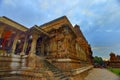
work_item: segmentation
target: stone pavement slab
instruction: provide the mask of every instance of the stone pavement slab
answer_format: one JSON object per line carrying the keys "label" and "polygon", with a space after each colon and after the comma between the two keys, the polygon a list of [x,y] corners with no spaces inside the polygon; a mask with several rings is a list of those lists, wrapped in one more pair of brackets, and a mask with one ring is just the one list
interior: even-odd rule
{"label": "stone pavement slab", "polygon": [[120,77],[115,74],[114,74],[106,69],[102,68],[94,68],[89,72],[88,76],[84,79],[87,80],[120,80]]}

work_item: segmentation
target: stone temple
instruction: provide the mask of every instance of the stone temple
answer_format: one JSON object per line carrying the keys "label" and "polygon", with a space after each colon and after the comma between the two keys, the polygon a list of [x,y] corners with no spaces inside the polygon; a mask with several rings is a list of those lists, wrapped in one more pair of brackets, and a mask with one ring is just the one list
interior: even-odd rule
{"label": "stone temple", "polygon": [[106,62],[108,67],[119,68],[120,68],[120,55],[116,55],[116,54],[112,52],[110,53],[110,57],[109,61]]}
{"label": "stone temple", "polygon": [[73,27],[69,20],[68,20],[66,16],[63,16],[59,18],[44,24],[40,26],[34,25],[33,27],[29,28],[26,27],[4,16],[1,16],[0,19],[0,80],[50,80],[84,80],[83,78],[85,77],[90,69],[92,69],[92,53],[91,48],[81,31],[80,26],[76,25]]}

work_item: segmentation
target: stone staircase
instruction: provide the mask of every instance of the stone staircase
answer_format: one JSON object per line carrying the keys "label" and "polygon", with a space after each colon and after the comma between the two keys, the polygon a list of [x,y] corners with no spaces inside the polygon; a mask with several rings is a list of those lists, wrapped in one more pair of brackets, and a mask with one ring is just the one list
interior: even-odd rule
{"label": "stone staircase", "polygon": [[64,72],[63,72],[52,64],[47,60],[44,60],[45,64],[45,66],[47,66],[49,70],[53,72],[55,79],[56,80],[70,80],[70,77],[64,74]]}
{"label": "stone staircase", "polygon": [[[70,80],[70,77],[64,74],[64,72],[63,72],[59,69],[56,67],[46,59],[44,58],[41,59],[40,58],[37,64],[40,65],[42,64],[42,66],[37,67],[34,69],[33,69],[29,67],[19,68],[12,70],[14,69],[10,69],[0,70],[0,76],[1,74],[0,79],[1,80]],[[51,76],[47,73],[54,74]]]}
{"label": "stone staircase", "polygon": [[[45,71],[47,71],[41,68],[39,69],[32,69],[26,68],[24,69],[19,69],[12,71],[13,70],[9,71],[2,71],[0,72],[4,73],[0,78],[0,80],[47,80],[45,74],[46,74]],[[44,71],[43,72],[43,70],[44,70]]]}

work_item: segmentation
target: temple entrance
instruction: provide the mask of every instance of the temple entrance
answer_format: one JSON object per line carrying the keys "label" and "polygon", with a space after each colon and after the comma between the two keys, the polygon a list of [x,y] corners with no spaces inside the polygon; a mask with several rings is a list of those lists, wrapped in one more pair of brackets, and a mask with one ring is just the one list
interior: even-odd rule
{"label": "temple entrance", "polygon": [[43,48],[42,43],[42,37],[39,37],[36,44],[37,44],[36,47],[36,55],[41,56],[43,56],[44,53],[42,52]]}
{"label": "temple entrance", "polygon": [[48,41],[49,43],[48,39],[44,39],[47,37],[43,36],[45,37],[39,37],[36,44],[36,55],[41,56],[47,56],[49,53],[49,46],[47,45],[49,45]]}

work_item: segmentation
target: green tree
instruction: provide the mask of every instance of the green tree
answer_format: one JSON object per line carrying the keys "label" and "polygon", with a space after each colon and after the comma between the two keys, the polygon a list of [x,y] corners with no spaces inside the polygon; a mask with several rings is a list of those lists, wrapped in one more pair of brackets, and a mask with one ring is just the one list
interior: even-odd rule
{"label": "green tree", "polygon": [[104,65],[104,62],[101,57],[95,56],[94,59],[94,64],[97,64],[101,66]]}

